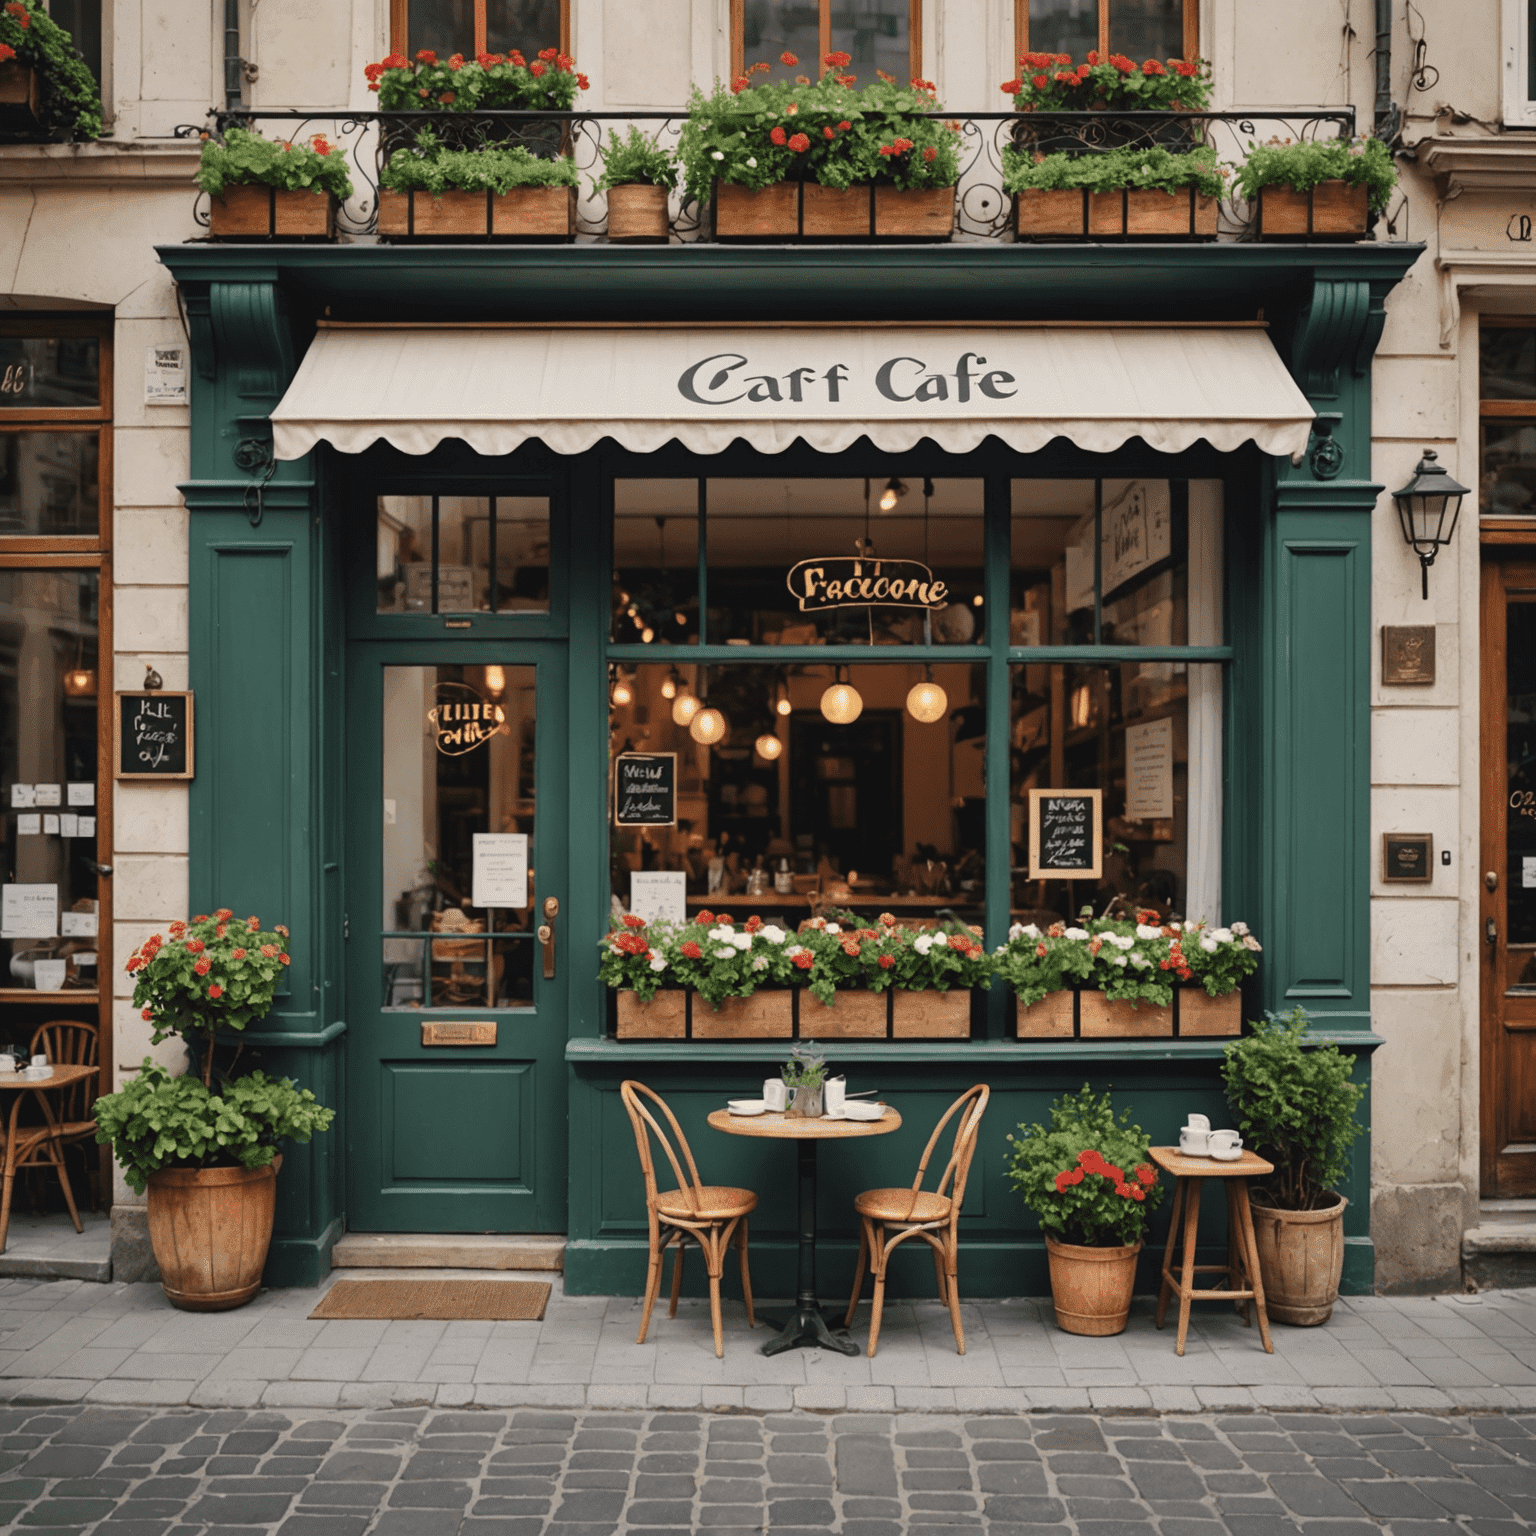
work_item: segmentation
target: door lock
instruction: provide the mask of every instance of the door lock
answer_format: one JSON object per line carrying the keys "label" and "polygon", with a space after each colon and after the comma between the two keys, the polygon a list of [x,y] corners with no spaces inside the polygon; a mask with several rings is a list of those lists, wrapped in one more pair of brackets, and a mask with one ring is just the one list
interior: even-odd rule
{"label": "door lock", "polygon": [[1497,945],[1498,939],[1496,920],[1491,917],[1487,919],[1485,930],[1486,941],[1491,945]]}
{"label": "door lock", "polygon": [[542,905],[546,921],[540,925],[536,931],[537,938],[542,947],[543,955],[543,976],[547,981],[555,977],[555,921],[559,911],[559,899],[554,897],[548,897]]}
{"label": "door lock", "polygon": [[1498,887],[1499,879],[1497,871],[1493,870],[1488,870],[1484,876],[1485,887],[1491,892],[1495,892]]}

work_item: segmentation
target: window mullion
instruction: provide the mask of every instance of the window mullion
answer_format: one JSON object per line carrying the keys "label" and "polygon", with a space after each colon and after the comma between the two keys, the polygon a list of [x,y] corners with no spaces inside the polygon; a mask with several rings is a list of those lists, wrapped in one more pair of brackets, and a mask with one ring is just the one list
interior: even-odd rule
{"label": "window mullion", "polygon": [[815,63],[815,69],[811,72],[815,78],[819,78],[825,57],[832,51],[831,36],[831,17],[830,12],[831,0],[819,0],[818,57]]}
{"label": "window mullion", "polygon": [[487,23],[487,0],[474,0],[474,52],[476,56],[488,52],[487,45],[488,30]]}

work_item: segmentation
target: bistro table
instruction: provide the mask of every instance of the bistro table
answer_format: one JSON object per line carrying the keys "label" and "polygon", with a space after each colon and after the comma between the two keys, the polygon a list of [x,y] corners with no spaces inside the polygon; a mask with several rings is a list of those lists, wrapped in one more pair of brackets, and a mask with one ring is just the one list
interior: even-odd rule
{"label": "bistro table", "polygon": [[[47,1079],[31,1079],[18,1072],[0,1074],[0,1090],[14,1094],[7,1125],[4,1150],[3,1188],[0,1192],[0,1254],[4,1251],[7,1241],[14,1182],[18,1168],[51,1166],[58,1172],[66,1203],[77,1233],[85,1231],[73,1199],[58,1139],[60,1129],[47,1095],[99,1074],[100,1067],[62,1064],[52,1066]],[[45,1125],[21,1127],[18,1120],[29,1091],[35,1097],[43,1112]],[[34,1156],[40,1147],[46,1154],[45,1160]]]}
{"label": "bistro table", "polygon": [[791,1116],[783,1112],[770,1112],[755,1116],[737,1116],[722,1108],[708,1115],[708,1125],[728,1134],[797,1142],[799,1235],[798,1240],[798,1282],[795,1306],[778,1335],[763,1345],[761,1352],[769,1357],[794,1347],[825,1347],[847,1355],[857,1355],[858,1346],[839,1325],[840,1337],[833,1334],[817,1300],[815,1264],[817,1148],[820,1141],[889,1134],[902,1126],[901,1115],[888,1104],[879,1120],[862,1121]]}

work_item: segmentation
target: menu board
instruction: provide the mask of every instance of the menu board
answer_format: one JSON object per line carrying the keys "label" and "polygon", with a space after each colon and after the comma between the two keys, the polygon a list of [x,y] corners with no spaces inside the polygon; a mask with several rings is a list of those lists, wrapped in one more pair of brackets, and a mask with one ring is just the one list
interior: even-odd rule
{"label": "menu board", "polygon": [[1029,878],[1034,879],[1099,879],[1102,872],[1102,791],[1098,789],[1033,789],[1029,791]]}
{"label": "menu board", "polygon": [[645,827],[670,827],[676,825],[677,779],[677,753],[622,753],[615,759],[614,822],[616,826]]}
{"label": "menu board", "polygon": [[193,695],[189,692],[147,691],[115,694],[114,757],[118,779],[184,780],[193,778]]}

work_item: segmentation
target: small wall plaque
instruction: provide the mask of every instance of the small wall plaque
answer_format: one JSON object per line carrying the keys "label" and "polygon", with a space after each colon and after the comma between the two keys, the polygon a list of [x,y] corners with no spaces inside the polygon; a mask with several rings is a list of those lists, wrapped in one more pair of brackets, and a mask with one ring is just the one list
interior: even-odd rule
{"label": "small wall plaque", "polygon": [[497,1042],[497,1021],[422,1021],[421,1025],[422,1046],[494,1046]]}
{"label": "small wall plaque", "polygon": [[1433,842],[1431,834],[1384,833],[1383,838],[1382,882],[1405,883],[1431,883],[1433,878]]}
{"label": "small wall plaque", "polygon": [[1387,685],[1432,685],[1435,681],[1435,626],[1382,626],[1382,684]]}

